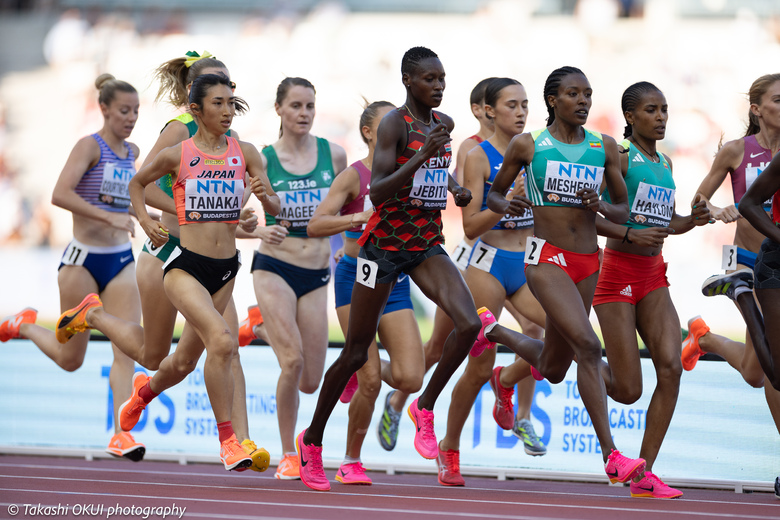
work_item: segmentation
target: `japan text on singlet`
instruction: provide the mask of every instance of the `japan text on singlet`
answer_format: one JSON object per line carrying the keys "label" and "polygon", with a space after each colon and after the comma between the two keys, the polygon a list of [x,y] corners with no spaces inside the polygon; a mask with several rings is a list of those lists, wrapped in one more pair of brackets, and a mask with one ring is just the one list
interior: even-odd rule
{"label": "japan text on singlet", "polygon": [[127,157],[123,159],[117,156],[104,140],[96,133],[91,135],[99,145],[100,151],[100,158],[97,164],[84,174],[75,188],[75,192],[85,200],[97,208],[112,212],[127,212],[130,204],[128,185],[135,173],[135,157],[131,148],[126,142],[122,142],[127,152]]}
{"label": "japan text on singlet", "polygon": [[273,146],[267,146],[262,151],[267,160],[267,174],[274,191],[278,194],[281,202],[281,209],[277,217],[265,212],[266,226],[281,225],[289,230],[288,236],[303,238],[308,237],[307,230],[308,223],[320,203],[325,199],[335,175],[328,140],[317,137],[317,163],[312,171],[303,175],[297,175],[290,173],[283,168]]}
{"label": "japan text on singlet", "polygon": [[[731,174],[731,179],[734,201],[736,206],[758,176],[766,167],[772,159],[771,150],[764,148],[759,144],[755,135],[751,135],[743,138],[744,146],[744,150],[742,162]],[[764,211],[770,211],[772,208],[772,198],[763,203]]]}
{"label": "japan text on singlet", "polygon": [[533,160],[527,169],[526,186],[529,198],[535,206],[565,206],[583,208],[582,199],[576,196],[576,192],[589,187],[599,193],[602,182],[605,160],[604,144],[601,134],[583,128],[585,136],[582,142],[575,144],[568,144],[558,141],[550,133],[548,128],[531,132],[535,144]]}
{"label": "japan text on singlet", "polygon": [[[488,180],[484,182],[483,197],[481,211],[485,211],[488,208],[487,203],[488,193],[503,162],[503,155],[491,144],[486,140],[479,145],[485,153],[489,161],[490,167],[490,175]],[[519,229],[533,227],[533,214],[531,208],[525,210],[523,214],[518,216],[513,216],[508,214],[504,215],[498,223],[491,228],[494,230]],[[514,189],[514,183],[510,190]]]}
{"label": "japan text on singlet", "polygon": [[[367,225],[365,230],[358,243],[362,246],[368,241],[378,248],[396,251],[402,250],[423,251],[443,242],[441,212],[446,207],[448,191],[449,168],[452,156],[450,143],[447,143],[422,165],[400,190],[376,208]],[[402,115],[407,127],[407,146],[396,162],[396,170],[408,162],[424,145],[427,135],[422,132],[414,119],[404,106],[396,110]],[[433,118],[437,124],[442,121],[434,111]]]}
{"label": "japan text on singlet", "polygon": [[227,151],[219,156],[206,154],[198,149],[191,138],[182,142],[181,158],[178,177],[173,186],[174,199],[176,206],[179,225],[208,222],[238,223],[242,205],[245,185],[246,163],[237,139],[227,137]]}
{"label": "japan text on singlet", "polygon": [[[356,161],[351,166],[357,171],[359,178],[359,192],[356,198],[342,207],[340,211],[340,215],[350,215],[369,210],[373,207],[369,195],[369,188],[371,177],[371,171],[364,165],[362,161]],[[353,227],[345,232],[346,236],[350,238],[360,238],[365,225]]]}
{"label": "japan text on singlet", "polygon": [[[626,184],[630,211],[628,221],[623,225],[634,228],[655,227],[668,227],[674,212],[676,186],[672,176],[671,168],[663,154],[656,152],[660,162],[656,163],[649,160],[627,139],[620,143],[624,149],[628,151],[628,169],[624,180]],[[611,203],[610,196],[607,189],[603,195],[605,201]]]}
{"label": "japan text on singlet", "polygon": [[[190,138],[194,136],[197,131],[198,127],[192,115],[187,112],[180,115],[168,121],[163,129],[164,130],[167,126],[169,124],[174,121],[178,121],[186,126]],[[155,182],[157,186],[161,188],[163,192],[171,198],[173,198],[173,192],[172,187],[173,183],[171,174],[166,174]],[[226,136],[231,136],[231,130],[227,130]]]}

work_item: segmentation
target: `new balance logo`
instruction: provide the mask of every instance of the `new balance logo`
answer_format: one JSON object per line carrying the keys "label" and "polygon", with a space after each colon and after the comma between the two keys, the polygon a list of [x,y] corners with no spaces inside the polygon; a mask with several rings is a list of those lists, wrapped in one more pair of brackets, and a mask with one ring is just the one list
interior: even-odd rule
{"label": "new balance logo", "polygon": [[550,139],[546,137],[545,139],[544,139],[540,142],[538,144],[539,147],[546,146],[552,146],[552,143]]}
{"label": "new balance logo", "polygon": [[563,253],[558,253],[558,254],[551,257],[547,259],[548,262],[552,262],[558,265],[566,267],[567,265]]}
{"label": "new balance logo", "polygon": [[632,295],[632,290],[630,285],[629,285],[624,288],[624,289],[620,291],[620,295],[628,296],[631,297]]}

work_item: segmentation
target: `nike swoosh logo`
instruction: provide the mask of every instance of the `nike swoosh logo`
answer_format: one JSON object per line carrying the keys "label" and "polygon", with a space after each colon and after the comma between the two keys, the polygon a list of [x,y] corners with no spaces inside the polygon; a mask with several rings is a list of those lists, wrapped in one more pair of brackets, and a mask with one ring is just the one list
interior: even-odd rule
{"label": "nike swoosh logo", "polygon": [[128,255],[120,258],[120,263],[124,263],[132,259],[132,255]]}
{"label": "nike swoosh logo", "polygon": [[618,476],[618,472],[616,471],[612,472],[606,472],[608,476],[612,477],[616,477]]}
{"label": "nike swoosh logo", "polygon": [[320,279],[324,282],[328,282],[330,278],[330,275],[327,275],[323,277]]}
{"label": "nike swoosh logo", "polygon": [[300,456],[300,465],[301,467],[305,467],[308,463],[308,460],[305,460],[303,455],[303,451],[301,449]]}
{"label": "nike swoosh logo", "polygon": [[760,152],[755,154],[751,153],[750,156],[750,158],[754,158],[763,154],[765,152]]}
{"label": "nike swoosh logo", "polygon": [[639,489],[651,492],[654,490],[654,486],[652,485],[651,485],[648,487],[637,486],[639,487]]}

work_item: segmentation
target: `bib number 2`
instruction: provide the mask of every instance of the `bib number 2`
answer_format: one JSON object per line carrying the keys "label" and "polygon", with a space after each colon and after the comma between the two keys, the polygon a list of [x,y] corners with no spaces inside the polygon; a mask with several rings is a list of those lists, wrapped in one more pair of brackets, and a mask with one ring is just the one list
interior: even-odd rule
{"label": "bib number 2", "polygon": [[527,238],[524,261],[528,265],[537,265],[539,261],[542,249],[546,241],[543,239],[536,237],[530,236]]}
{"label": "bib number 2", "polygon": [[356,281],[363,285],[373,289],[375,288],[376,281],[378,270],[378,265],[376,262],[358,257],[357,262],[357,270]]}

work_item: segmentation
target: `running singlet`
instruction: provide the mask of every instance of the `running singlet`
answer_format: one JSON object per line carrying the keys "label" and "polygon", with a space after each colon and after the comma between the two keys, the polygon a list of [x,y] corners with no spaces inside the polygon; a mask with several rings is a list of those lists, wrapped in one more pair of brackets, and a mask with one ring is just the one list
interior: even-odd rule
{"label": "running singlet", "polygon": [[242,205],[245,185],[246,164],[238,141],[231,137],[227,137],[227,151],[219,156],[205,154],[196,147],[192,138],[182,142],[182,147],[178,178],[173,187],[174,199],[176,206],[179,225],[204,222],[238,223]]}
{"label": "running singlet", "polygon": [[568,144],[558,141],[550,133],[548,128],[531,132],[535,144],[533,160],[527,169],[526,184],[529,197],[534,205],[543,206],[566,206],[584,208],[581,198],[576,196],[576,192],[585,188],[590,188],[599,193],[603,178],[605,155],[602,134],[584,129],[585,137],[581,143]]}
{"label": "running singlet", "polygon": [[[351,165],[357,172],[359,176],[360,188],[358,196],[352,201],[344,205],[340,211],[340,215],[350,215],[368,210],[373,207],[370,200],[369,193],[369,189],[371,177],[371,171],[364,165],[362,161],[356,161]],[[345,232],[347,237],[356,239],[361,236],[363,226],[358,226],[350,229]]]}
{"label": "running singlet", "polygon": [[128,212],[130,201],[128,185],[135,173],[135,158],[131,148],[125,141],[123,144],[127,151],[127,159],[120,159],[103,139],[95,132],[92,136],[100,147],[100,158],[97,164],[84,174],[75,188],[75,192],[86,201],[97,208],[111,212]]}
{"label": "running singlet", "polygon": [[[198,127],[193,117],[190,113],[184,113],[168,121],[167,125],[174,121],[179,121],[187,127],[188,133],[190,138],[194,136],[197,131]],[[166,174],[155,182],[159,188],[161,188],[163,192],[171,198],[173,198],[173,192],[172,188],[173,182],[171,174]],[[227,130],[226,136],[231,136],[231,130]]]}
{"label": "running singlet", "polygon": [[[481,211],[485,211],[488,208],[487,203],[488,193],[501,166],[503,161],[503,157],[494,146],[487,141],[483,141],[480,145],[487,157],[490,165],[490,175],[488,180],[484,183],[483,196],[481,207]],[[523,215],[520,216],[504,215],[498,223],[491,228],[493,230],[516,229],[527,228],[533,227],[533,214],[531,209],[526,209]]]}
{"label": "running singlet", "polygon": [[[741,164],[731,174],[731,178],[735,207],[758,176],[766,167],[772,158],[771,150],[761,147],[754,134],[743,138],[744,146],[743,158]],[[763,206],[765,211],[770,211],[772,207],[772,199],[764,202]]]}
{"label": "running singlet", "polygon": [[295,175],[288,172],[283,168],[273,147],[268,145],[262,151],[267,160],[267,174],[273,188],[280,198],[281,204],[280,213],[275,217],[267,213],[265,214],[266,226],[278,224],[288,229],[290,237],[306,238],[308,222],[321,202],[326,196],[335,175],[328,140],[317,137],[317,163],[312,171],[304,175]]}
{"label": "running singlet", "polygon": [[[631,228],[662,227],[668,227],[674,213],[675,195],[676,186],[672,176],[671,169],[663,154],[656,152],[660,162],[656,163],[650,161],[634,147],[630,141],[624,140],[620,145],[628,151],[628,169],[624,180],[626,184],[630,210],[629,219],[624,225]],[[607,189],[603,195],[605,201],[611,204],[611,199]]]}
{"label": "running singlet", "polygon": [[[443,242],[441,212],[446,207],[448,192],[449,167],[452,159],[451,146],[447,143],[422,165],[400,190],[380,205],[372,215],[358,243],[361,247],[369,242],[380,249],[396,251],[404,250],[415,251],[425,251]],[[410,160],[422,147],[427,137],[419,128],[416,122],[405,107],[396,109],[402,116],[407,125],[407,146],[396,162],[396,171]],[[433,118],[436,123],[442,122],[434,111]]]}

